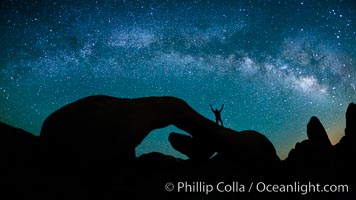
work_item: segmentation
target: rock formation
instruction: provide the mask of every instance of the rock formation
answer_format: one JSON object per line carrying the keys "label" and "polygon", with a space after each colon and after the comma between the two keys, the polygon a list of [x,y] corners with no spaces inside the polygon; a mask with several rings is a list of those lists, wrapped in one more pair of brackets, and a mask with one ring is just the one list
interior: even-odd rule
{"label": "rock formation", "polygon": [[346,121],[345,136],[343,136],[339,142],[339,143],[334,146],[335,151],[337,160],[336,165],[337,167],[343,169],[341,170],[350,169],[345,171],[354,170],[356,166],[354,159],[356,155],[356,104],[352,103],[350,103],[347,109],[345,117],[346,117]]}
{"label": "rock formation", "polygon": [[0,122],[0,192],[0,199],[25,199],[23,197],[35,188],[33,182],[34,178],[39,178],[32,175],[37,173],[38,166],[37,164],[37,154],[38,138],[30,133],[21,129],[15,128],[7,124]]}
{"label": "rock formation", "polygon": [[[215,151],[231,157],[240,162],[241,165],[258,166],[274,165],[280,161],[271,142],[263,135],[254,131],[247,131],[239,132],[219,126],[215,123],[202,116],[193,109],[183,100],[173,97],[151,97],[131,99],[125,99],[106,96],[90,96],[67,105],[51,114],[43,124],[41,132],[41,138],[44,145],[48,145],[46,149],[62,159],[77,158],[81,158],[85,161],[98,159],[105,160],[109,160],[113,158],[128,159],[133,159],[135,154],[135,148],[152,130],[165,127],[169,125],[174,125],[178,128],[187,132],[197,141],[204,147],[208,146]],[[201,147],[193,147],[197,149]]]}
{"label": "rock formation", "polygon": [[0,122],[0,153],[1,163],[0,168],[22,168],[32,162],[36,148],[38,138],[30,133],[27,132],[21,129],[15,128],[11,126],[4,123]]}
{"label": "rock formation", "polygon": [[296,144],[295,148],[291,150],[288,156],[284,162],[290,167],[298,169],[313,168],[327,168],[331,167],[333,160],[332,145],[325,130],[323,126],[317,117],[313,116],[310,120],[307,126],[307,133],[308,139]]}
{"label": "rock formation", "polygon": [[355,137],[356,139],[356,104],[354,103],[350,103],[347,109],[346,114],[346,121],[345,136],[348,136],[353,137],[354,140],[356,140]]}
{"label": "rock formation", "polygon": [[174,149],[187,156],[192,160],[201,161],[209,159],[215,152],[215,149],[209,148],[208,144],[204,143],[202,143],[197,139],[194,138],[190,136],[177,133],[170,133],[169,137],[169,141]]}
{"label": "rock formation", "polygon": [[313,116],[307,125],[307,132],[308,140],[315,143],[321,143],[331,147],[331,143],[329,139],[326,131],[319,119],[317,117]]}

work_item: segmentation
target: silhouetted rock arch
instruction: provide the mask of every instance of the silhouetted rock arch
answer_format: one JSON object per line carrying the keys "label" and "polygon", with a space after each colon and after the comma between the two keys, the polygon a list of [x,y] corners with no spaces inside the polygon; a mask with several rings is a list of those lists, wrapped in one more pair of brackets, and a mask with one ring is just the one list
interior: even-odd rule
{"label": "silhouetted rock arch", "polygon": [[247,164],[260,165],[270,165],[280,161],[273,146],[265,136],[255,131],[239,132],[219,126],[215,123],[199,114],[184,101],[178,98],[172,97],[150,97],[131,99],[126,99],[100,95],[84,98],[69,104],[61,108],[50,115],[43,124],[41,132],[41,140],[50,152],[55,152],[56,156],[69,157],[75,157],[87,160],[120,158],[121,159],[133,159],[135,156],[135,148],[152,130],[165,127],[169,125],[174,125],[178,128],[185,131],[190,134],[193,138],[211,149],[224,155],[230,155]]}

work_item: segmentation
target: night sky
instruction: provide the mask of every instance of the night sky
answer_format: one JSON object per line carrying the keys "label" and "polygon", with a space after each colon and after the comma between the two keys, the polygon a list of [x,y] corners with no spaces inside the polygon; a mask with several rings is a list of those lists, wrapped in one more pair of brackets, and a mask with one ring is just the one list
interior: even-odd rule
{"label": "night sky", "polygon": [[[296,142],[306,139],[306,125],[312,115],[318,116],[334,144],[344,135],[345,121],[344,116],[348,104],[356,101],[356,2],[351,0],[326,1],[266,1],[200,1],[56,1],[52,0],[40,1],[2,0],[0,7],[0,120],[38,135],[43,121],[52,112],[66,104],[88,95],[103,94],[128,98],[151,96],[174,96],[184,99],[195,109],[207,118],[216,120],[208,105],[220,108],[221,104],[225,104],[222,116],[225,126],[237,130],[253,129],[265,134],[275,146],[280,157],[285,158]],[[173,149],[168,142],[168,132],[179,130],[172,126],[164,129],[153,131],[137,149],[137,155],[154,151],[185,158]]]}

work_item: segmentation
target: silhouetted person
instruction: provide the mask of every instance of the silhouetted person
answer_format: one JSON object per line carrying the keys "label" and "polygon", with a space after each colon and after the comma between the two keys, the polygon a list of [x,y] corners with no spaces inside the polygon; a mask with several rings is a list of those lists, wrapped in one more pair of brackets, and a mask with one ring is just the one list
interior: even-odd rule
{"label": "silhouetted person", "polygon": [[216,122],[219,126],[219,121],[221,124],[221,126],[223,126],[223,122],[221,118],[221,111],[223,110],[224,104],[222,104],[222,108],[221,106],[220,110],[216,109],[213,108],[211,104],[210,103],[210,107],[215,116],[216,120]]}

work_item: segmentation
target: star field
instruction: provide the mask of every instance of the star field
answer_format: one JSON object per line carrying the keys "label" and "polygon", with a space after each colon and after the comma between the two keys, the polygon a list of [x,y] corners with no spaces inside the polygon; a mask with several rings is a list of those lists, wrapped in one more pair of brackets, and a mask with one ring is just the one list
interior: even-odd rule
{"label": "star field", "polygon": [[[306,138],[306,124],[312,115],[318,116],[325,127],[332,142],[336,143],[343,134],[345,121],[344,116],[348,103],[356,101],[356,4],[352,1],[238,1],[234,2],[212,1],[77,1],[70,2],[56,0],[44,1],[12,1],[1,1],[0,31],[0,120],[38,135],[43,121],[51,112],[76,99],[95,94],[103,94],[128,98],[147,96],[176,96],[184,99],[204,116],[214,120],[209,104],[219,107],[226,104],[221,116],[225,126],[238,130],[254,129],[266,135],[275,146],[279,155],[284,158],[295,143]],[[137,149],[137,154],[157,151],[182,157],[170,147],[167,137],[170,131],[179,131],[172,127],[152,132]]]}

